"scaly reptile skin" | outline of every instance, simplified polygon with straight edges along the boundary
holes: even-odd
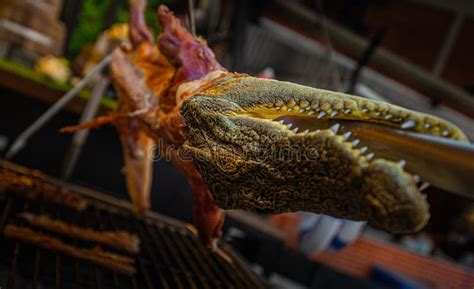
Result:
[[[405,172],[400,164],[377,158],[370,160],[357,147],[329,129],[316,132],[295,132],[286,126],[273,120],[280,116],[293,115],[306,118],[314,122],[331,119],[362,120],[418,132],[460,140],[466,140],[464,134],[452,124],[438,118],[392,105],[345,94],[311,88],[285,82],[247,77],[233,77],[230,73],[211,87],[184,101],[180,110],[189,129],[183,148],[191,154],[218,207],[225,209],[242,209],[262,213],[281,213],[299,211],[321,213],[356,220],[366,220],[375,227],[394,233],[412,232],[421,229],[429,219],[428,206],[424,196],[420,193],[412,176]],[[406,128],[407,123],[415,124]]]
[[[217,63],[213,54],[204,41],[191,35],[165,6],[158,9],[158,19],[162,28],[157,46],[153,42],[143,20],[144,0],[131,0],[130,35],[133,48],[115,50],[111,66],[111,73],[119,96],[120,116],[114,122],[122,138],[130,193],[137,213],[147,211],[147,187],[151,166],[144,152],[151,141],[164,144],[161,148],[188,179],[193,189],[193,218],[202,241],[209,246],[219,237],[224,215],[222,209],[238,209],[270,214],[300,211],[319,213],[356,220],[365,220],[375,227],[394,233],[413,232],[422,228],[429,220],[429,206],[412,176],[404,170],[401,164],[376,157],[356,139],[350,139],[347,134],[337,135],[337,127],[311,131],[300,131],[280,123],[279,118],[291,116],[309,123],[323,123],[328,120],[359,121],[462,141],[467,140],[464,134],[452,124],[436,117],[412,111],[396,106],[350,95],[306,87],[286,82],[261,79],[228,72]],[[115,117],[106,117],[78,128],[91,127],[109,121]],[[150,139],[138,137],[144,132]]]

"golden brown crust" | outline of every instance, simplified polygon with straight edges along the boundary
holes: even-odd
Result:
[[[83,211],[87,206],[87,200],[72,192],[58,187],[36,178],[19,174],[16,173],[7,169],[0,169],[0,187],[5,190],[16,193],[22,197],[33,200],[45,201],[53,204],[71,208],[77,211]]]
[[[91,249],[79,248],[65,243],[61,240],[43,233],[38,232],[31,229],[14,225],[7,225],[4,231],[4,235],[8,238],[14,239],[46,249],[49,249],[63,254],[69,256],[88,261],[98,264],[109,269],[131,275],[135,273],[134,262],[132,258],[114,253],[104,251],[98,247]]]
[[[25,212],[20,214],[17,216],[26,221],[31,225],[38,228],[47,230],[51,232],[56,233],[70,237],[98,243],[101,244],[128,251],[132,253],[138,253],[139,251],[140,240],[137,236],[124,231],[97,231],[90,228],[85,228],[66,223],[60,220],[52,219],[46,215],[37,215]]]

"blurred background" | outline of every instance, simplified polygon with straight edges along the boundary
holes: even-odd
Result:
[[[378,99],[445,118],[456,124],[473,140],[474,132],[474,2],[470,0],[294,0],[199,0],[193,2],[197,34],[207,40],[221,64],[230,70]],[[273,288],[474,288],[474,207],[471,199],[431,186],[424,190],[431,205],[431,221],[423,231],[413,235],[391,235],[371,228],[362,223],[350,223],[318,215],[294,214],[264,217],[241,212],[229,212],[225,227],[225,238],[244,258],[250,267]],[[115,42],[127,38],[128,4],[125,0],[0,0],[0,155],[4,155],[10,143],[30,124],[106,55]],[[120,142],[113,127],[105,127],[91,131],[70,180],[118,198],[128,199],[121,170],[123,163]],[[71,140],[71,135],[58,133],[62,127],[77,123],[91,92],[90,86],[84,90],[30,140],[26,147],[13,158],[14,162],[59,177],[63,175],[63,165]],[[191,190],[183,176],[168,161],[155,161],[152,201],[152,210],[191,223]],[[155,18],[155,11],[159,4],[166,4],[188,25],[188,0],[149,0],[146,18],[156,37],[160,31]],[[110,86],[102,97],[99,115],[115,108],[115,94]]]

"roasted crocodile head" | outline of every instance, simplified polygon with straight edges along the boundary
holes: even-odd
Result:
[[[429,220],[429,206],[412,175],[403,170],[403,162],[395,162],[382,155],[376,155],[348,130],[342,131],[341,126],[355,126],[359,123],[370,124],[465,141],[466,137],[457,127],[439,118],[395,106],[350,95],[301,86],[291,83],[227,74],[210,87],[191,97],[183,103],[180,110],[188,127],[187,140],[183,147],[184,151],[192,156],[217,205],[225,209],[243,209],[260,213],[280,213],[298,211],[306,211],[357,220],[366,220],[375,227],[394,233],[412,232],[421,229]],[[296,128],[292,122],[296,122],[306,128]]]
[[[142,0],[132,0],[131,37],[134,48],[130,51],[117,50],[114,54],[111,69],[115,84],[124,103],[119,118],[125,115],[128,122],[118,127],[127,148],[123,151],[130,153],[146,147],[146,142],[135,142],[138,131],[143,131],[157,143],[164,140],[172,149],[172,160],[190,180],[193,187],[193,217],[202,239],[208,246],[211,239],[219,236],[223,218],[221,209],[239,209],[268,214],[303,211],[319,213],[356,220],[365,220],[375,227],[394,233],[412,232],[421,229],[429,219],[428,205],[413,175],[407,172],[399,158],[406,158],[397,150],[387,150],[382,144],[390,135],[382,133],[367,135],[367,128],[381,127],[461,141],[466,141],[465,135],[453,125],[436,117],[412,111],[396,106],[345,94],[321,90],[280,81],[261,79],[227,72],[219,64],[204,40],[190,34],[166,7],[161,6],[158,11],[158,19],[162,29],[156,46],[144,24]],[[128,171],[142,172],[151,167],[142,153],[130,154]],[[131,176],[132,190],[145,195],[142,174],[136,173]],[[410,161],[417,158],[415,148],[406,166],[412,174],[418,172],[410,168]],[[402,146],[411,144],[400,142]]]

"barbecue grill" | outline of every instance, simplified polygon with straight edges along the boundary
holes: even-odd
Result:
[[[29,169],[4,161],[0,161],[0,168],[7,169],[18,174],[40,179],[47,183],[65,188],[86,198],[89,204],[85,211],[80,212],[38,201],[24,199],[7,192],[0,192],[0,228],[2,232],[7,224],[25,225],[16,216],[19,212],[27,211],[38,214],[46,214],[72,224],[91,227],[98,230],[124,230],[137,234],[141,241],[140,253],[136,257],[136,273],[131,276],[115,272],[94,264],[76,259],[51,251],[5,238],[1,234],[0,241],[0,288],[7,288],[217,288],[264,288],[262,282],[250,271],[226,243],[221,242],[215,252],[211,252],[199,243],[193,227],[173,219],[151,212],[139,219],[133,216],[130,203],[109,196],[83,187],[63,182],[53,178],[36,173]],[[68,240],[75,245],[81,247],[87,242],[78,240]]]

